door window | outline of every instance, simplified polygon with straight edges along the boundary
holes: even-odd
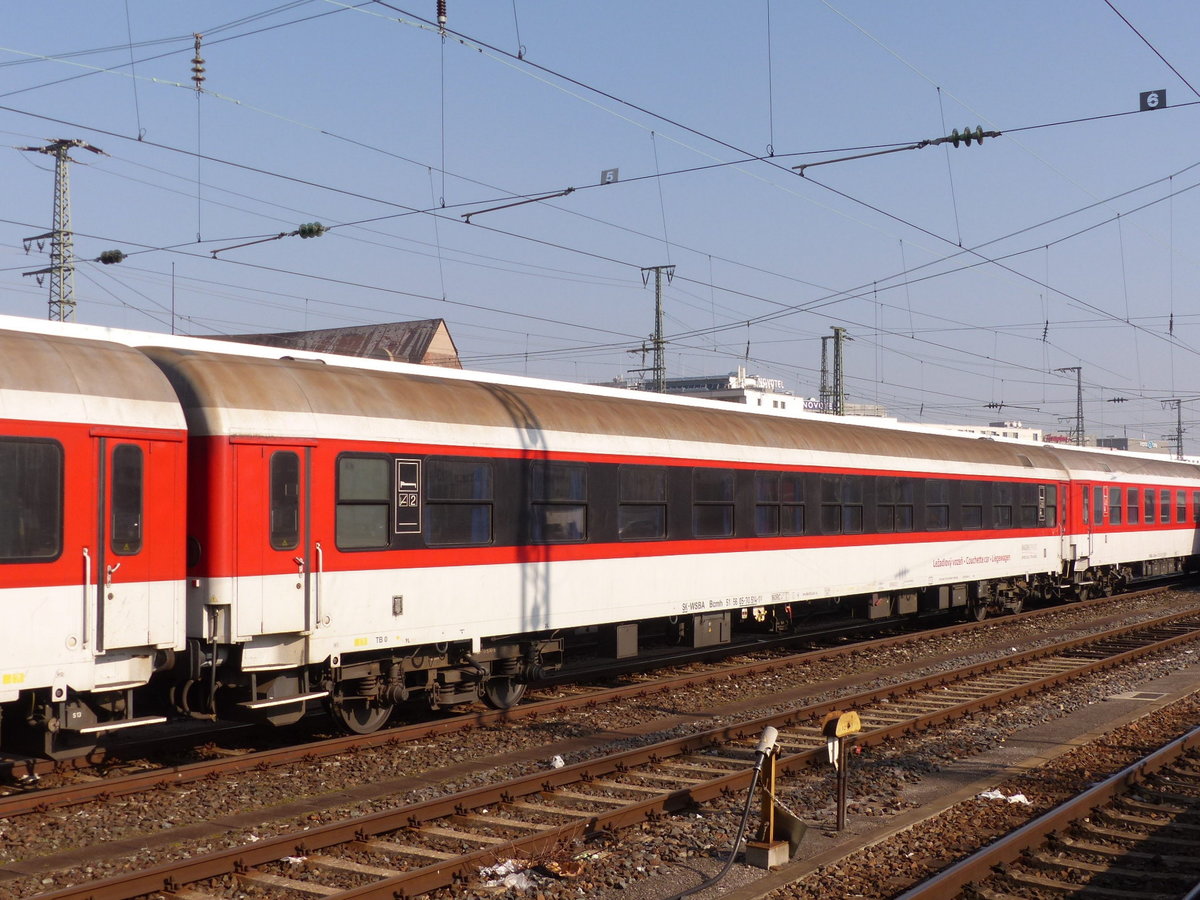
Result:
[[[114,448],[112,456],[110,540],[112,552],[117,555],[135,555],[142,550],[144,463],[144,455],[141,447],[131,444],[120,444]]]
[[[277,550],[290,550],[296,548],[299,542],[300,478],[299,454],[291,451],[277,451],[272,455],[270,463],[270,546]]]

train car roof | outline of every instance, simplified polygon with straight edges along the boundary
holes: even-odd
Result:
[[[475,378],[432,367],[400,366],[353,368],[311,360],[275,359],[175,347],[147,347],[142,349],[163,367],[183,401],[194,434],[386,441],[467,450],[476,447],[535,453],[542,450],[627,457],[738,461],[766,465],[825,465],[966,474],[986,465],[1028,478],[1056,478],[1064,476],[1056,455],[1047,448],[922,431],[875,427],[815,417],[766,414],[725,403],[543,382]]]
[[[937,472],[966,474],[990,465],[1015,477],[1111,480],[1117,477],[1171,478],[1200,476],[1200,466],[1155,456],[960,434],[930,426],[833,418],[825,414],[782,412],[705,399],[307,352],[182,336],[0,316],[0,328],[110,342],[141,349],[167,371],[183,401],[191,430],[200,434],[309,438],[328,437],[535,450],[552,446],[565,451],[716,459],[727,458],[730,445],[738,446],[746,462],[803,465],[816,452],[827,465],[887,467],[910,472],[934,464]]]
[[[1147,480],[1188,478],[1200,479],[1200,466],[1193,462],[1163,456],[1067,445],[1047,445],[1052,447],[1072,479],[1099,481],[1114,481],[1123,478],[1142,478]]]
[[[0,383],[0,419],[27,421],[60,422],[182,431],[186,425],[175,394],[163,374],[145,355],[130,347],[106,341],[82,340],[60,334],[23,333],[0,330],[0,360],[4,360]]]

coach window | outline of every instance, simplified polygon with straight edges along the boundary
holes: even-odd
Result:
[[[780,472],[756,472],[754,477],[755,483],[755,536],[777,536],[780,532]]]
[[[1175,519],[1176,523],[1185,523],[1187,520],[1187,492],[1179,489],[1176,493],[1176,515]]]
[[[1131,525],[1135,525],[1139,523],[1140,506],[1141,501],[1139,489],[1130,487],[1127,492],[1127,524]]]
[[[1014,485],[1009,482],[996,482],[992,484],[993,504],[993,519],[994,527],[1000,529],[1007,529],[1013,527],[1013,501]]]
[[[863,532],[864,522],[863,504],[864,500],[864,485],[865,477],[857,475],[848,475],[844,477],[842,488],[842,532],[849,534],[859,534]]]
[[[963,529],[982,529],[983,515],[983,483],[976,481],[962,481],[960,485],[960,492],[962,523]]]
[[[1195,491],[1192,493],[1193,509],[1193,521],[1200,524],[1200,491]]]
[[[1082,524],[1086,526],[1090,520],[1090,494],[1086,485],[1081,487],[1082,507],[1081,512]]]
[[[1020,528],[1036,528],[1045,524],[1044,496],[1044,486],[1031,483],[1022,483],[1018,488],[1020,496]]]
[[[822,474],[821,479],[820,529],[822,534],[838,534],[842,532],[843,523],[842,506],[843,476],[834,474]]]
[[[932,531],[945,530],[949,529],[949,481],[937,479],[925,479],[926,529]]]
[[[1091,522],[1094,526],[1103,524],[1103,509],[1104,489],[1100,486],[1093,486],[1092,493],[1092,503]]]
[[[1043,504],[1044,514],[1042,524],[1047,527],[1057,527],[1058,523],[1057,485],[1045,485],[1043,489]]]
[[[875,483],[875,530],[880,533],[903,532],[912,532],[914,527],[914,479],[905,477],[889,476],[877,476]]]
[[[620,466],[620,476],[618,517],[618,534],[621,540],[646,540],[661,539],[666,536],[667,495],[666,490],[666,472],[665,468],[638,466]]]
[[[469,544],[482,545],[492,542],[493,504],[493,466],[489,461],[430,458],[426,468],[426,497],[427,501],[426,540],[431,545]]]
[[[392,514],[391,461],[383,456],[339,456],[337,474],[336,541],[338,549],[381,549],[389,546]]]
[[[0,437],[0,495],[4,500],[0,505],[0,562],[51,560],[58,557],[61,550],[63,503],[63,449],[56,441]]]
[[[697,468],[693,470],[693,534],[699,537],[721,537],[733,535],[734,526],[734,474],[732,470]]]
[[[1144,524],[1154,524],[1156,520],[1155,509],[1155,491],[1151,488],[1144,488]]]
[[[804,476],[797,472],[783,472],[780,478],[780,531],[785,536],[803,535],[806,529]]]
[[[875,531],[879,533],[889,533],[896,531],[896,517],[895,513],[897,486],[899,479],[893,476],[877,476],[875,484],[875,497],[876,501],[875,520]]]
[[[531,540],[535,543],[581,542],[587,538],[587,466],[583,464],[534,461],[530,466],[530,496],[532,501]]]
[[[294,550],[299,544],[299,523],[300,467],[298,454],[291,451],[278,451],[272,454],[270,464],[270,523],[269,532],[270,546],[277,550]]]
[[[1108,490],[1108,499],[1109,521],[1110,525],[1121,525],[1123,504],[1122,491],[1121,487],[1110,487]]]
[[[1166,524],[1171,522],[1171,492],[1168,490],[1159,490],[1159,522]]]
[[[139,445],[121,444],[115,448],[112,455],[110,540],[112,552],[117,555],[134,555],[140,552],[142,544],[143,502],[143,477],[144,473],[143,452]]]
[[[755,533],[758,537],[779,535],[788,536],[803,535],[805,531],[804,482],[802,473],[786,472],[757,472],[755,476]]]

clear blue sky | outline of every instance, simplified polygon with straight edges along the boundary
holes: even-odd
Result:
[[[75,137],[105,150],[104,158],[78,149],[71,172],[78,322],[169,330],[202,335],[444,317],[468,367],[582,381],[604,381],[644,364],[636,351],[653,329],[653,290],[642,286],[642,267],[675,265],[665,301],[669,375],[725,373],[742,364],[804,396],[816,395],[822,336],[846,327],[849,400],[881,403],[902,420],[961,423],[1013,418],[1054,431],[1075,413],[1075,379],[1052,370],[1081,365],[1089,433],[1159,438],[1175,428],[1162,399],[1200,396],[1198,322],[1199,94],[1200,5],[1184,0],[899,3],[882,0],[703,2],[448,0],[447,36],[430,27],[436,3],[65,0],[51,4],[6,4],[0,45],[0,313],[46,317],[48,289],[22,273],[48,265],[47,250],[25,254],[21,240],[51,228],[53,160],[15,148]],[[792,166],[907,145],[977,125],[1004,135],[972,147],[933,146],[811,168],[800,178]],[[294,237],[225,250],[317,220],[334,229],[314,241]],[[194,32],[204,33],[205,93],[190,82]],[[1140,92],[1165,88],[1167,108],[1138,113]],[[131,254],[119,267],[88,262],[109,248]],[[499,210],[516,199],[566,191],[572,194]],[[1185,422],[1200,423],[1200,401],[1184,404]],[[604,169],[620,169],[616,184],[599,184]],[[1199,428],[1184,443],[1196,453]]]

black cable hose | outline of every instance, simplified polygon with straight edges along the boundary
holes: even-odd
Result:
[[[757,785],[764,762],[774,748],[765,750],[756,750],[757,756],[750,785],[738,830],[728,858],[723,867],[717,874],[701,884],[671,896],[668,900],[680,900],[704,890],[718,883],[731,869],[735,860],[746,829]],[[770,743],[774,743],[773,736]]]

